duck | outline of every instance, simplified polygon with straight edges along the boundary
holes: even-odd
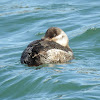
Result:
[[[69,46],[69,40],[67,34],[61,29],[57,27],[50,27],[46,32],[44,36],[44,37],[39,40],[36,40],[30,43],[22,53],[20,60],[21,63],[24,64],[28,65],[29,66],[39,66],[43,64],[50,64],[65,63],[73,59],[74,59],[74,55],[72,50]]]

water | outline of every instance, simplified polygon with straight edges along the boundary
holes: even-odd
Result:
[[[36,1],[30,0],[1,0],[0,3],[0,100],[100,100],[100,63],[99,58],[100,60],[100,0],[48,0],[50,1],[44,0],[34,0]],[[74,52],[75,58],[71,63],[65,64],[61,64],[45,65],[39,66],[39,68],[34,67],[30,67],[20,64],[20,57],[22,52],[28,44],[32,41],[39,39],[44,36],[45,32],[48,28],[54,26],[59,27],[65,31],[69,38],[70,42],[70,46]]]

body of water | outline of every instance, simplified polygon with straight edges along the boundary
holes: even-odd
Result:
[[[100,44],[100,0],[48,0],[50,1],[44,0],[1,0],[0,3],[0,100],[100,100]],[[42,65],[38,68],[34,67],[30,67],[20,64],[20,57],[22,52],[30,42],[39,39],[44,36],[45,32],[50,27],[58,27],[65,31],[69,38],[69,44],[72,49],[74,53],[75,59],[69,63],[65,64],[52,64]]]

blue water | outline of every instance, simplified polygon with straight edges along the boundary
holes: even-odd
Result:
[[[0,100],[100,100],[100,43],[100,1],[98,0],[51,0],[48,1],[46,0],[2,0],[0,2]],[[74,53],[75,59],[70,62],[66,64],[48,64],[39,66],[38,68],[34,67],[30,67],[20,64],[20,58],[21,54],[28,44],[33,41],[42,38],[49,27],[59,27],[65,31],[69,38],[69,44],[72,49]]]

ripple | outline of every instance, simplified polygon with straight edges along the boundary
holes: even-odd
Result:
[[[22,1],[14,0],[16,1],[6,0],[4,1],[0,1],[0,31],[1,29],[0,38],[0,94],[0,99],[6,99],[10,100],[12,99],[17,100],[23,99],[21,100],[33,99],[38,100],[42,99],[55,100],[62,99],[71,100],[75,99],[76,100],[80,99],[81,100],[94,99],[99,100],[100,92],[99,94],[100,88],[100,67],[99,69],[100,63],[99,59],[100,57],[100,38],[99,40],[100,34],[100,23],[99,19],[100,13],[99,14],[100,9],[99,4],[100,4],[98,0],[92,1],[89,0],[85,1],[80,0],[78,1],[72,1],[74,0],[68,1],[62,0],[48,1],[44,0],[44,1],[39,0],[34,2],[33,0],[28,1],[26,0]],[[47,29],[52,26],[59,27],[65,31],[68,36],[70,41],[69,43],[74,53],[75,57],[76,58],[69,63],[63,64],[45,64],[38,67],[30,67],[20,64],[20,57],[22,52],[27,45],[31,42],[35,40],[39,39],[43,37]]]

